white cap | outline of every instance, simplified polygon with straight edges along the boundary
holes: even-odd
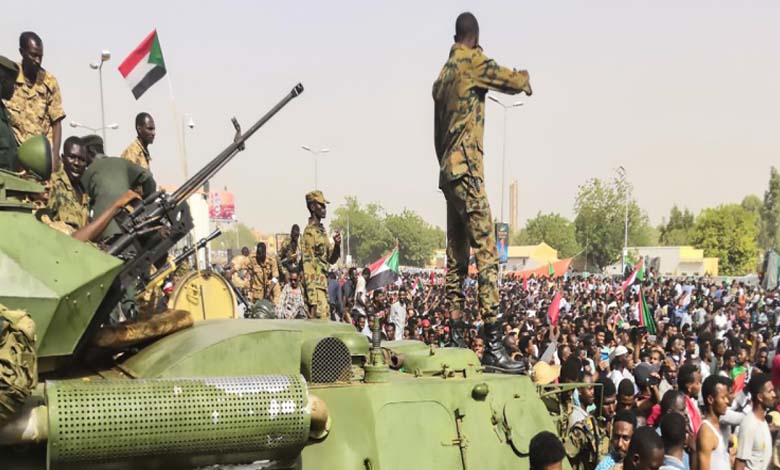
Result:
[[[617,346],[612,355],[614,359],[614,357],[618,357],[624,355],[628,353],[628,349],[624,346],[622,345],[618,345],[620,346]]]

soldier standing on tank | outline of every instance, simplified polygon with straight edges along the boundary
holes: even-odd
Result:
[[[22,57],[21,66],[15,81],[15,92],[12,98],[6,100],[5,104],[16,139],[19,144],[36,135],[45,135],[51,143],[53,160],[51,165],[55,171],[59,168],[59,155],[62,131],[60,122],[66,117],[62,105],[62,100],[58,82],[54,76],[42,68],[43,50],[43,43],[40,37],[34,32],[23,32],[19,39],[19,51]]]
[[[52,220],[66,224],[76,231],[87,225],[89,214],[88,206],[89,202],[88,196],[81,187],[80,180],[88,165],[88,157],[82,141],[79,137],[72,136],[64,141],[62,159],[62,167],[51,176],[51,184],[47,208]]]
[[[286,282],[289,271],[294,267],[298,270],[301,260],[299,243],[300,233],[299,225],[295,224],[291,227],[290,238],[283,241],[278,251],[279,271],[282,282]]]
[[[11,100],[15,91],[15,80],[19,72],[19,66],[8,58],[0,55],[0,169],[15,171],[17,164],[17,154],[18,144],[14,135],[7,110],[4,103],[8,100]]]
[[[249,278],[248,289],[248,300],[253,303],[257,301],[265,299],[275,304],[279,296],[280,290],[278,279],[279,276],[276,263],[274,259],[268,256],[265,242],[261,242],[257,244],[255,257],[250,261],[248,269]]]
[[[334,236],[332,245],[321,221],[325,218],[327,213],[326,206],[328,202],[321,191],[315,190],[306,194],[305,199],[310,215],[307,226],[304,231],[301,243],[302,259],[302,266],[304,278],[305,300],[308,308],[309,318],[330,319],[330,312],[327,293],[328,281],[327,277],[330,266],[338,260],[340,256],[341,235],[337,231]]]
[[[482,363],[509,372],[522,372],[525,367],[511,359],[503,346],[500,327],[495,320],[499,303],[497,283],[498,257],[492,218],[484,183],[483,158],[483,137],[486,93],[491,90],[512,94],[522,92],[531,95],[528,72],[501,67],[483,53],[479,43],[479,24],[472,13],[463,13],[456,19],[454,44],[451,48],[448,59],[433,86],[433,96],[435,103],[435,148],[440,168],[439,187],[443,192],[447,203],[447,257],[446,296],[452,314],[451,329],[454,337],[461,337],[465,326],[461,318],[464,306],[463,282],[468,273],[469,249],[473,247],[478,271],[478,297],[480,313],[485,322],[483,330],[486,346]]]
[[[151,115],[145,112],[140,112],[135,119],[135,127],[137,134],[136,139],[122,152],[121,157],[132,162],[145,169],[149,170],[149,163],[151,159],[148,147],[153,143],[156,135],[156,130],[155,123]]]

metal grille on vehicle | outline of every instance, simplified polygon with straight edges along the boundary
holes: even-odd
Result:
[[[351,379],[351,357],[350,352],[346,345],[340,339],[333,337],[326,337],[317,343],[314,349],[312,357],[312,362],[311,383],[320,383],[347,382]]]

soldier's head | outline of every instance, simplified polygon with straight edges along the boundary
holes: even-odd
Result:
[[[11,60],[3,56],[0,56],[0,99],[6,100],[10,100],[13,96],[15,89],[15,81],[18,75],[19,70],[18,65]]]
[[[145,112],[137,113],[135,120],[135,126],[139,140],[146,146],[154,142],[156,131],[155,123],[151,115]]]
[[[29,78],[35,78],[41,68],[43,56],[43,43],[40,37],[35,33],[30,31],[22,32],[19,38],[19,51],[22,57],[22,68],[25,75]]]
[[[86,151],[86,155],[88,160],[88,164],[91,164],[98,155],[104,155],[104,150],[103,141],[101,137],[93,134],[94,135],[88,135],[81,138],[84,147]]]
[[[464,12],[459,15],[456,20],[454,41],[473,49],[479,45],[479,26],[476,18],[471,12]]]
[[[296,241],[299,239],[300,233],[300,228],[298,224],[294,224],[291,228],[290,235],[292,241]]]
[[[654,429],[648,426],[642,426],[636,430],[632,438],[626,454],[623,460],[623,466],[624,470],[658,470],[662,464],[664,459],[664,445],[660,436],[656,433]]]
[[[62,162],[65,170],[72,180],[78,181],[83,174],[88,164],[87,154],[82,141],[79,137],[72,136],[65,140],[61,157]]]
[[[529,446],[529,460],[530,470],[562,470],[562,462],[565,456],[565,450],[559,438],[554,434],[548,431],[542,431],[534,436],[531,440]]]
[[[256,255],[255,255],[257,263],[261,263],[265,262],[266,258],[266,244],[263,242],[261,242],[257,244],[256,249]]]
[[[324,197],[322,192],[318,190],[308,192],[305,197],[310,216],[320,220],[325,218],[327,214],[326,206],[329,202]]]

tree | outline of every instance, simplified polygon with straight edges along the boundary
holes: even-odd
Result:
[[[760,247],[765,250],[771,249],[778,250],[780,247],[780,174],[773,165],[770,170],[770,178],[768,188],[764,194],[763,206],[761,210],[759,242]]]
[[[248,247],[252,253],[255,251],[257,240],[249,227],[241,223],[234,223],[232,229],[223,230],[223,234],[210,243],[213,250],[224,250],[233,249],[237,255],[242,247]]]
[[[346,247],[346,241],[347,228],[349,225],[349,251],[353,258],[353,262],[358,265],[368,264],[376,260],[393,247],[394,243],[393,236],[384,223],[384,210],[380,204],[370,203],[363,208],[354,197],[346,197],[346,203],[335,210],[335,216],[331,222],[331,227],[341,232]]]
[[[693,246],[704,250],[705,256],[719,258],[719,272],[723,275],[741,275],[754,271],[758,258],[758,245],[756,240],[759,232],[755,215],[738,204],[729,204],[703,210],[696,220],[692,235]]]
[[[414,212],[407,209],[400,214],[386,216],[385,223],[388,229],[401,248],[399,252],[399,261],[401,265],[420,267],[428,265],[436,249],[444,245],[445,234],[442,229],[430,225]]]
[[[589,263],[593,263],[601,269],[619,259],[624,243],[624,221],[626,206],[626,196],[630,196],[631,187],[629,183],[615,179],[609,183],[595,178],[580,186],[575,203],[576,218],[574,222],[577,242],[586,249]],[[639,246],[656,243],[657,239],[655,232],[649,225],[647,216],[639,207],[636,200],[628,197],[628,238],[629,246]]]
[[[510,234],[510,245],[528,245],[532,244],[530,238],[526,229],[522,228]]]
[[[668,222],[662,223],[659,229],[660,234],[659,239],[660,243],[665,246],[678,246],[689,245],[691,242],[691,232],[693,228],[695,219],[693,213],[686,208],[682,212],[675,204],[671,209]]]
[[[568,258],[573,256],[580,252],[580,247],[576,240],[575,227],[573,223],[566,218],[556,213],[544,214],[540,212],[533,218],[528,220],[524,229],[519,233],[523,233],[526,238],[526,244],[532,245],[544,242],[558,250],[558,256],[561,258]]]

